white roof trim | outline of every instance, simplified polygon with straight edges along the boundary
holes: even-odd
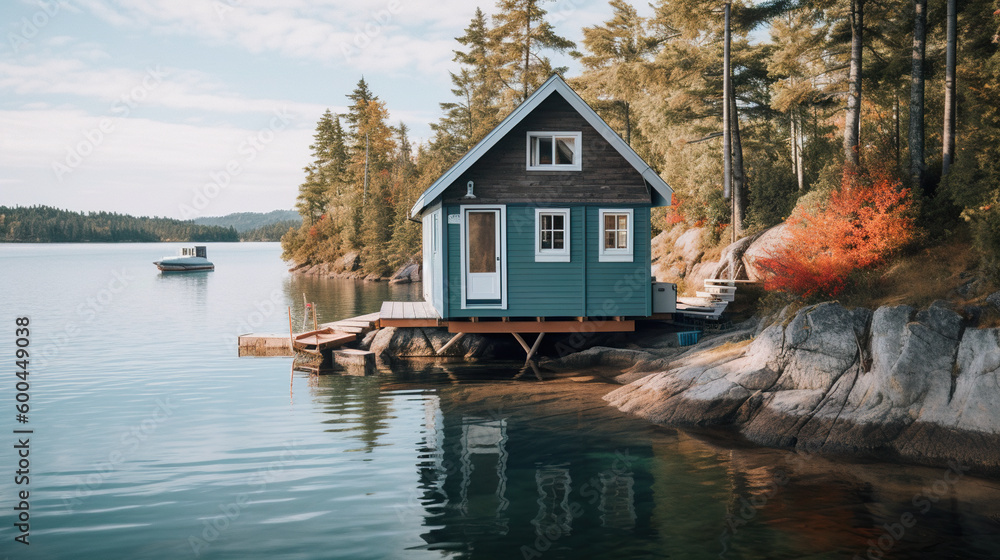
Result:
[[[541,86],[426,190],[422,194],[411,209],[410,216],[415,219],[456,180],[472,166],[476,161],[505,136],[552,93],[557,92],[613,147],[639,172],[649,186],[669,205],[673,191],[669,186],[562,78],[554,74]]]

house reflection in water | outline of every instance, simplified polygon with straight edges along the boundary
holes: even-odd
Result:
[[[574,446],[573,436],[567,435],[557,447],[551,444],[551,429],[530,426],[528,422],[442,411],[437,397],[426,400],[425,419],[426,435],[421,448],[420,476],[426,532],[421,535],[429,549],[474,550],[486,557],[523,557],[522,546],[535,546],[536,542],[567,544],[579,538],[589,539],[588,530],[601,527],[628,532],[637,526],[636,482],[630,469],[614,453],[589,451],[582,444]],[[645,492],[651,494],[651,485],[646,481]],[[651,519],[647,507],[646,523]]]
[[[462,432],[460,446],[460,501],[458,508],[462,514],[471,517],[486,518],[491,515],[495,518],[497,533],[507,534],[508,520],[504,515],[510,503],[506,497],[508,454],[506,450],[507,434],[505,419],[492,420],[465,415],[462,419]]]

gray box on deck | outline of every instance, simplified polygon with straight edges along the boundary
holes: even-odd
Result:
[[[676,313],[676,303],[677,291],[676,284],[661,282],[652,282],[652,309],[653,313]]]

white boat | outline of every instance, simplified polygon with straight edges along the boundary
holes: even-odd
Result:
[[[207,271],[214,270],[214,264],[207,259],[207,254],[205,246],[190,247],[182,248],[179,255],[164,257],[159,261],[154,261],[154,263],[160,271],[167,272],[198,271]]]

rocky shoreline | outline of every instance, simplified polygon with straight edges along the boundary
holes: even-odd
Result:
[[[962,317],[940,302],[921,312],[908,306],[848,310],[836,303],[825,303],[783,313],[769,322],[750,322],[735,331],[706,340],[682,352],[651,348],[626,349],[595,348],[549,363],[556,368],[598,363],[632,365],[616,380],[626,384],[604,396],[611,405],[655,423],[679,427],[720,427],[734,430],[751,443],[764,446],[937,465],[955,461],[978,472],[1000,475],[1000,329],[967,329]]]
[[[360,269],[360,255],[356,252],[351,252],[330,263],[322,263],[316,264],[306,263],[298,264],[289,269],[290,273],[308,276],[315,276],[323,278],[334,278],[363,280],[369,282],[381,282],[386,281],[393,284],[421,282],[422,266],[417,260],[411,260],[400,266],[391,276],[383,276],[376,274],[367,274]]]

